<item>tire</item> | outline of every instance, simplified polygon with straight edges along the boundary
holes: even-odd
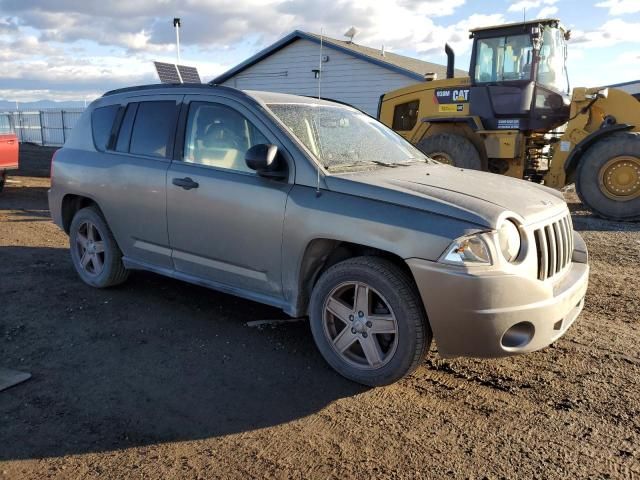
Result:
[[[344,377],[367,386],[380,386],[392,383],[411,373],[422,361],[430,345],[432,336],[420,297],[411,278],[391,261],[380,257],[362,256],[343,261],[331,267],[323,273],[313,289],[310,305],[310,323],[313,336],[318,349],[329,365]],[[346,346],[341,354],[338,350],[340,342]],[[367,299],[366,306],[354,298]],[[359,316],[357,311],[367,309],[363,316]],[[365,345],[368,352],[375,352],[369,355],[365,354]],[[377,358],[371,363],[370,358]],[[358,297],[356,292],[364,296]]]
[[[471,141],[467,138],[461,135],[450,133],[440,133],[422,139],[417,146],[422,152],[436,160],[453,165],[457,167],[476,170],[487,170],[483,163],[480,153]]]
[[[7,176],[6,171],[0,171],[0,194],[3,191],[6,183],[6,180]]]
[[[619,221],[629,221],[640,220],[640,133],[628,132],[614,134],[598,141],[587,150],[580,160],[576,172],[576,190],[581,201],[597,215],[607,219]],[[625,183],[611,184],[611,172],[615,172],[616,166],[622,166],[631,175],[625,175],[622,179]]]
[[[70,249],[72,261],[77,273],[84,282],[91,286],[98,288],[104,288],[114,286],[123,283],[127,278],[129,274],[122,261],[122,253],[118,246],[114,237],[99,209],[93,205],[79,210],[74,216],[70,228]]]

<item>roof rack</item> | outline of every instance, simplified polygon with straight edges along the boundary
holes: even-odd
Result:
[[[104,97],[121,93],[144,90],[164,89],[181,88],[192,88],[211,89],[212,87],[219,88],[219,86],[206,83],[184,83],[180,84],[151,84],[127,87],[111,90],[103,94]],[[224,88],[228,88],[232,90],[237,90],[230,87],[222,87]]]

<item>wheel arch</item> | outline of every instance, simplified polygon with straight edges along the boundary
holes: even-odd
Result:
[[[344,260],[361,256],[374,256],[388,259],[403,270],[415,285],[415,280],[411,271],[404,259],[397,254],[367,245],[326,238],[317,238],[310,241],[305,248],[298,270],[296,310],[300,315],[307,315],[312,291],[321,275],[332,266]]]
[[[64,231],[69,235],[72,220],[74,216],[80,209],[91,206],[95,206],[100,212],[105,217],[96,200],[88,196],[76,194],[67,194],[62,198],[61,208],[62,222]]]
[[[567,157],[564,166],[567,182],[570,183],[575,179],[575,174],[580,161],[587,151],[599,141],[619,132],[631,131],[635,128],[633,125],[625,124],[614,124],[612,125],[603,127],[591,133],[581,140],[572,150]]]

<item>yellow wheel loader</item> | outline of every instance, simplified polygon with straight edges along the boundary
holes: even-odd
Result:
[[[473,45],[469,77],[454,79],[454,54],[448,44],[445,48],[448,59],[446,79],[427,81],[387,93],[380,98],[378,118],[433,158],[459,167],[483,170],[539,182],[558,189],[573,182],[581,200],[598,215],[615,220],[631,221],[640,219],[640,99],[620,90],[603,88],[574,88],[571,96],[566,67],[567,41],[571,35],[557,19],[543,19],[471,30]]]

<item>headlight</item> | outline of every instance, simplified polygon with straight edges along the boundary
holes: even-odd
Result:
[[[489,250],[485,242],[478,233],[475,235],[461,238],[453,242],[446,252],[441,258],[441,262],[457,265],[491,265],[491,259]]]
[[[511,221],[507,219],[498,230],[499,246],[503,256],[508,262],[512,262],[516,260],[521,250],[521,238],[520,231],[516,225]]]

